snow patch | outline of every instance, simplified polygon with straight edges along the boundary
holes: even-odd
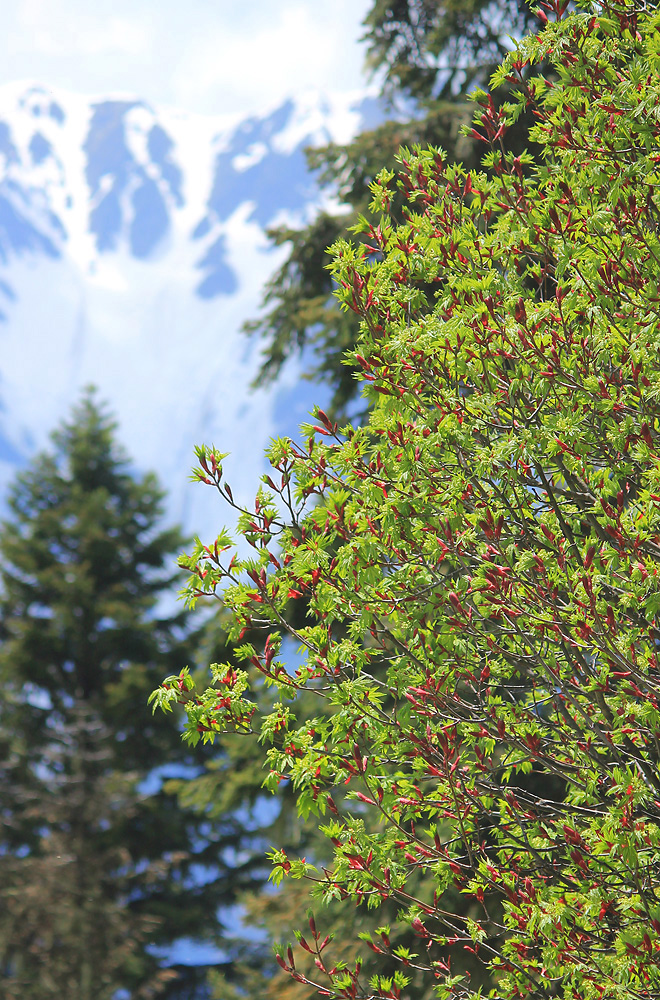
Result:
[[[310,216],[319,200],[313,181],[305,171],[302,147],[314,142],[347,141],[359,126],[362,95],[304,95],[258,116],[196,116],[171,108],[154,108],[132,95],[82,96],[28,82],[0,86],[0,197],[5,197],[5,217],[0,217],[0,301],[0,335],[0,496],[18,467],[47,445],[49,433],[69,412],[85,385],[93,383],[118,417],[120,438],[139,469],[154,468],[169,491],[169,517],[202,536],[212,536],[222,522],[235,520],[212,490],[188,482],[196,443],[213,444],[230,453],[224,469],[238,502],[249,504],[265,466],[264,449],[272,435],[293,434],[311,398],[309,384],[300,385],[298,362],[287,364],[276,387],[249,388],[259,366],[259,346],[240,333],[243,321],[257,314],[264,283],[286,257],[286,248],[271,249],[263,228],[274,220],[300,221]],[[104,202],[114,211],[104,241],[99,239],[101,222],[93,215]],[[91,149],[88,142],[93,123],[96,133]]]

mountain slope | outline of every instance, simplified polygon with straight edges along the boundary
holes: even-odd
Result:
[[[243,320],[255,314],[262,285],[281,256],[268,250],[264,229],[280,221],[304,218],[318,206],[318,193],[302,153],[306,145],[349,139],[377,110],[371,97],[336,98],[310,94],[248,119],[195,116],[125,98],[93,99],[38,86],[16,84],[0,90],[0,492],[16,469],[39,447],[86,383],[94,382],[119,416],[121,438],[140,467],[155,467],[172,496],[170,514],[198,533],[211,532],[224,514],[209,494],[186,483],[195,443],[208,442],[234,453],[226,468],[238,496],[248,497],[261,467],[263,447],[272,434],[292,432],[311,404],[310,390],[301,389],[294,364],[288,368],[277,388],[247,392],[257,364],[253,346],[238,331]]]

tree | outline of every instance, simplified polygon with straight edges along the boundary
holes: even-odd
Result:
[[[179,665],[196,640],[187,615],[164,613],[175,575],[167,565],[182,541],[177,530],[160,528],[163,496],[153,476],[134,477],[114,439],[114,425],[89,393],[53,438],[53,451],[38,457],[18,479],[9,497],[9,518],[0,530],[1,596],[0,806],[4,823],[0,840],[0,977],[3,997],[84,1000],[129,997],[201,998],[207,995],[205,964],[186,966],[167,955],[180,937],[222,945],[222,928],[215,913],[220,903],[231,904],[250,879],[252,860],[236,863],[230,853],[244,833],[244,818],[215,819],[192,807],[181,807],[163,785],[164,778],[197,774],[200,764],[182,744],[177,720],[145,717],[145,698],[165,669]]]
[[[290,246],[288,257],[265,287],[262,316],[245,324],[246,332],[260,336],[264,343],[263,363],[256,382],[275,378],[287,358],[307,345],[312,348],[313,374],[333,387],[333,409],[341,414],[355,407],[356,386],[355,371],[347,361],[346,352],[354,348],[360,327],[354,315],[339,311],[327,267],[326,248],[340,238],[362,241],[353,231],[370,202],[369,186],[382,167],[393,167],[400,147],[440,145],[449,159],[477,168],[481,153],[479,142],[463,131],[472,114],[467,95],[477,86],[484,86],[511,46],[509,36],[521,37],[539,21],[526,0],[375,0],[365,20],[369,68],[381,76],[391,119],[363,132],[347,145],[335,144],[308,150],[309,166],[318,173],[321,189],[343,204],[345,211],[333,214],[324,210],[305,227],[280,226],[269,233],[275,246]],[[523,114],[509,134],[510,149],[525,149],[531,117]],[[399,217],[406,193],[400,192],[392,206],[393,217]],[[500,103],[507,99],[507,83],[493,96]]]
[[[333,997],[400,997],[432,984],[438,997],[476,997],[462,958],[476,955],[494,981],[492,996],[637,1000],[660,992],[660,712],[660,587],[659,330],[660,243],[659,14],[630,0],[575,3],[546,3],[545,28],[507,57],[495,80],[511,84],[511,100],[498,108],[485,92],[476,94],[475,133],[486,149],[483,172],[448,164],[441,149],[402,151],[400,183],[414,209],[402,225],[391,219],[393,174],[386,169],[375,186],[367,235],[383,260],[343,241],[335,247],[333,272],[343,303],[361,318],[361,340],[354,354],[372,408],[365,424],[340,428],[319,409],[301,444],[281,439],[269,451],[272,468],[240,530],[255,549],[251,560],[226,559],[228,534],[186,556],[189,600],[217,591],[235,614],[234,638],[259,625],[269,634],[262,652],[248,641],[241,655],[280,695],[274,710],[261,719],[244,671],[218,665],[205,692],[186,674],[182,691],[167,682],[153,697],[164,708],[184,702],[190,743],[213,740],[218,732],[258,729],[269,748],[270,785],[291,781],[302,813],[322,816],[334,859],[323,867],[275,850],[274,878],[306,879],[318,904],[314,924],[277,957],[290,976]],[[374,911],[369,945],[376,962],[399,960],[397,974],[362,975],[362,957],[337,965],[321,925],[320,903],[337,897]],[[534,112],[541,160],[507,150],[506,131],[527,108]],[[382,906],[395,900],[418,939],[415,950],[392,949],[391,929],[378,921]],[[231,498],[222,481],[221,455],[200,447],[197,475]],[[289,673],[279,656],[280,635],[287,631],[302,646],[306,664]],[[296,629],[287,624],[287,602],[303,593],[308,601],[308,620]],[[296,709],[303,693],[319,705],[312,721]],[[470,903],[470,912],[451,906],[456,889]],[[528,73],[550,61],[553,79]],[[313,976],[300,962],[311,952]]]
[[[402,145],[441,143],[449,157],[475,167],[479,164],[480,144],[461,130],[472,116],[466,96],[472,86],[485,82],[510,46],[506,34],[520,35],[537,20],[526,2],[447,3],[375,3],[365,22],[370,51],[369,66],[384,75],[384,89],[392,119],[359,135],[346,146],[334,144],[306,151],[310,168],[318,173],[320,186],[349,210],[334,214],[323,211],[302,229],[284,225],[270,232],[274,244],[290,246],[289,256],[265,288],[262,318],[246,323],[246,331],[261,336],[264,346],[263,363],[256,382],[276,378],[287,356],[310,345],[313,373],[333,388],[332,412],[361,415],[355,404],[359,385],[346,352],[355,346],[359,325],[356,314],[339,310],[327,264],[327,247],[341,236],[361,242],[365,237],[353,230],[370,201],[369,185],[384,163],[394,165],[396,153]],[[293,923],[300,894],[291,886],[281,887],[276,902],[271,892],[250,889],[245,899],[250,923],[259,922],[270,941]],[[280,795],[278,835],[288,828],[286,843],[322,864],[327,859],[313,822],[301,825],[290,814],[291,796]],[[244,967],[243,988],[260,997],[281,991],[281,983],[270,980],[267,965],[255,983],[253,955]],[[342,935],[345,948],[350,948],[360,928],[342,906],[334,918],[335,946]],[[218,801],[228,804],[228,788],[224,766],[211,782],[201,777],[197,801],[218,791]],[[508,142],[522,151],[530,122],[524,114]],[[391,208],[398,218],[407,198],[399,191]],[[232,789],[242,774],[229,767]],[[223,979],[219,995],[224,997],[227,987]],[[262,829],[267,839],[276,833]],[[403,928],[398,943],[407,937]]]

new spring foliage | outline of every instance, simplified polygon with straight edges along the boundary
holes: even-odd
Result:
[[[365,981],[360,964],[335,968],[320,930],[303,941],[314,952],[320,992],[337,997],[403,997],[412,971],[434,983],[439,997],[475,995],[455,956],[467,949],[486,964],[497,997],[633,998],[658,996],[660,943],[660,584],[660,287],[660,17],[630,0],[574,5],[554,1],[541,6],[542,29],[510,55],[492,82],[510,84],[507,104],[478,92],[474,132],[484,143],[483,172],[447,165],[441,150],[402,151],[399,179],[386,171],[375,184],[365,249],[339,242],[333,249],[332,269],[340,300],[361,317],[362,338],[350,361],[359,363],[372,409],[364,426],[337,428],[320,409],[300,442],[277,440],[253,510],[241,516],[241,532],[255,551],[251,559],[238,560],[226,535],[183,559],[191,573],[187,597],[216,594],[234,611],[234,637],[260,623],[269,637],[263,649],[245,645],[243,655],[280,693],[274,711],[260,719],[243,671],[214,665],[212,686],[198,691],[185,671],[155,694],[157,703],[186,702],[189,739],[212,739],[217,731],[261,729],[273,786],[285,778],[298,789],[300,811],[324,815],[335,863],[323,870],[275,851],[275,875],[311,878],[318,896],[347,898],[375,907],[390,896],[399,901],[420,942],[416,953],[402,951],[398,976]],[[530,108],[536,117],[534,156],[507,154],[506,130]],[[216,452],[200,447],[198,475],[231,500]],[[287,631],[305,652],[305,665],[289,673],[277,653]],[[389,215],[394,183],[402,185],[417,210],[401,221]],[[303,597],[309,610],[304,628],[287,626],[288,602]],[[305,688],[317,697],[317,717],[296,718],[296,697]],[[459,914],[446,907],[447,887],[459,887],[471,903]],[[390,953],[387,928],[380,927],[370,940],[372,954]],[[304,983],[291,948],[277,960]],[[333,789],[351,793],[338,808]]]

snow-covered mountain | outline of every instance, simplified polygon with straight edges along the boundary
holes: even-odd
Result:
[[[378,115],[376,99],[362,95],[335,97],[312,94],[289,101],[270,112],[245,119],[197,116],[127,98],[89,98],[29,84],[0,87],[0,495],[17,468],[47,442],[47,436],[89,382],[97,385],[119,419],[121,438],[139,468],[154,468],[171,494],[170,515],[192,532],[211,533],[224,515],[209,491],[187,483],[195,443],[212,443],[233,454],[226,471],[237,495],[251,496],[262,465],[263,448],[271,435],[292,432],[318,394],[300,386],[295,365],[290,365],[275,389],[247,390],[258,364],[258,348],[239,332],[242,321],[256,314],[262,285],[283,257],[269,249],[264,229],[283,220],[303,220],[318,207],[318,193],[305,165],[305,146],[348,139]]]

